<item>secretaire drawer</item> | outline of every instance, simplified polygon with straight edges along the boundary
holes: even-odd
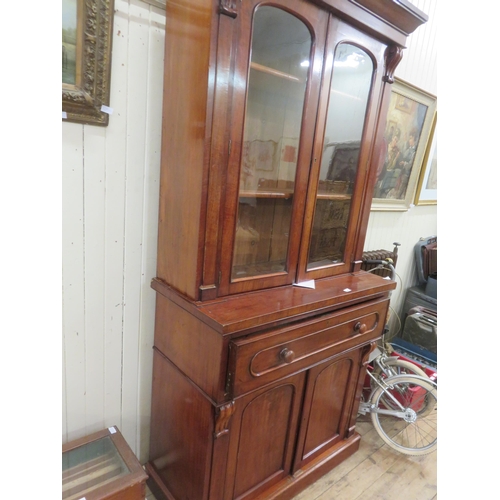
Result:
[[[286,327],[280,328],[233,341],[230,344],[228,375],[226,389],[234,397],[259,387],[264,384],[316,364],[331,356],[380,336],[384,326],[389,300],[385,299],[360,306],[356,306]]]

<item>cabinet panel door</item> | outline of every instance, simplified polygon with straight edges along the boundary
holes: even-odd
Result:
[[[231,422],[228,467],[226,477],[225,500],[253,498],[260,493],[290,474],[303,392],[305,375],[302,373],[288,378],[281,382],[265,389],[253,392],[235,401],[235,410]]]
[[[220,295],[234,293],[293,283],[295,278],[305,198],[320,85],[328,14],[305,0],[277,0],[268,5],[258,0],[241,2],[241,9],[235,21],[238,27],[234,36],[234,63],[231,112],[231,124],[228,141],[230,149],[225,194],[225,210],[222,238]]]
[[[308,462],[347,437],[348,428],[353,405],[361,359],[361,350],[357,349],[314,367],[309,372],[305,396],[303,413],[294,470],[298,469]]]

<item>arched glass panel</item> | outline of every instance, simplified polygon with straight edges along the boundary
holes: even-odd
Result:
[[[231,278],[236,279],[286,271],[289,238],[299,144],[312,43],[311,33],[302,21],[284,10],[268,6],[258,7],[254,15],[250,67],[248,82],[240,172],[239,199]]]
[[[371,58],[361,49],[346,42],[338,46],[335,54],[334,65],[324,137],[319,181],[307,270],[313,269],[343,262],[351,204],[358,167],[361,140],[363,132],[374,67]]]

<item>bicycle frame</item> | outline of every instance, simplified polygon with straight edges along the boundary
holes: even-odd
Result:
[[[367,373],[378,386],[381,387],[387,397],[388,397],[399,407],[400,411],[388,409],[378,409],[372,404],[371,400],[375,389],[372,390],[367,402],[361,402],[358,410],[360,414],[365,415],[368,413],[376,413],[389,415],[404,419],[408,418],[408,409],[400,403],[401,402],[389,391],[395,387],[391,383],[391,378],[385,379],[380,379],[376,377],[367,369]],[[423,381],[437,388],[437,384],[429,379],[427,378],[416,375],[412,375],[411,378],[417,380]],[[394,376],[393,379],[397,379],[398,376]],[[415,395],[417,395],[419,391],[415,391]],[[390,381],[386,384],[386,380]],[[415,411],[414,407],[411,411]]]
[[[389,356],[384,352],[382,352],[372,360],[372,362],[377,364],[380,368],[383,373],[388,377],[396,375],[398,373],[391,369],[391,367],[385,364],[385,360],[389,358]],[[369,373],[373,380],[375,380],[375,379],[371,373]],[[369,372],[369,370],[366,371]]]

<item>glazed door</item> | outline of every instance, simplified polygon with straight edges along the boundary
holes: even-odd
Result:
[[[301,373],[289,377],[270,387],[252,392],[236,400],[234,413],[231,419],[230,440],[227,464],[224,500],[248,500],[265,491],[291,473],[297,430],[304,387],[305,374]]]
[[[242,3],[233,28],[234,43],[230,110],[228,145],[229,150],[219,263],[219,296],[321,278],[352,271],[353,262],[361,257],[363,219],[368,214],[372,191],[369,187],[369,169],[374,161],[374,141],[383,83],[385,45],[305,0],[296,0],[265,2],[255,0]]]
[[[347,353],[336,358],[325,362],[309,370],[305,393],[303,409],[294,467],[294,471],[296,471],[325,451],[346,438],[349,429],[357,385],[361,361],[361,348]]]
[[[225,218],[223,224],[219,295],[246,291],[293,283],[296,276],[297,262],[314,133],[328,17],[326,12],[304,0],[278,0],[271,3],[254,0],[241,2],[235,39],[232,110],[228,146],[230,150],[225,194],[226,200]]]
[[[362,219],[369,209],[371,198],[368,173],[371,166],[376,170],[378,157],[374,154],[374,141],[382,89],[383,65],[386,45],[366,35],[331,15],[329,26],[325,62],[311,168],[299,263],[298,281],[317,279],[352,271],[353,262],[361,257],[364,235],[359,230],[364,226]]]

